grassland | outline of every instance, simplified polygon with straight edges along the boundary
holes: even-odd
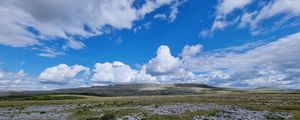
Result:
[[[24,96],[17,96],[11,95],[13,96],[0,97],[0,101],[23,101],[32,100],[30,101],[35,100],[62,100],[77,99],[83,99],[86,97],[81,97],[77,95],[78,96],[74,95],[40,95]]]
[[[0,100],[0,108],[14,108],[23,109],[29,106],[62,105],[76,105],[76,108],[67,110],[64,110],[71,114],[67,118],[71,120],[75,119],[79,120],[86,119],[106,119],[120,117],[128,115],[142,116],[142,119],[149,120],[180,120],[193,119],[193,116],[199,115],[212,116],[221,111],[216,110],[188,111],[183,114],[179,115],[154,115],[140,109],[142,105],[143,106],[158,106],[167,104],[178,103],[184,103],[199,104],[212,103],[220,105],[232,105],[240,107],[251,110],[261,111],[282,112],[290,113],[293,117],[290,119],[299,120],[300,118],[300,93],[262,93],[240,92],[231,92],[227,93],[211,93],[213,94],[208,93],[195,95],[170,95],[148,96],[137,96],[115,97],[99,97],[95,96],[73,95],[52,95],[40,96],[22,97],[3,99]],[[282,119],[271,116],[267,116],[266,118],[271,119]]]

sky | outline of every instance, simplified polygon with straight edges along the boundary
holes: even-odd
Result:
[[[182,83],[200,83],[214,86],[238,88],[251,88],[268,87],[290,89],[300,89],[300,0],[294,0],[161,0],[34,0],[0,0],[0,91],[21,90],[48,90],[64,88],[84,87],[101,85],[137,83],[159,83],[163,84]]]

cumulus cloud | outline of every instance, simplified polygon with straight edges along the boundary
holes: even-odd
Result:
[[[157,52],[157,56],[152,59],[139,70],[132,69],[131,67],[121,62],[116,61],[118,62],[108,63],[109,62],[103,63],[96,63],[95,66],[94,73],[92,79],[93,82],[104,83],[111,83],[109,84],[116,83],[171,83],[194,82],[199,82],[201,81],[198,76],[182,68],[180,59],[172,56],[169,47],[163,45],[158,48]],[[199,47],[199,45],[194,45],[196,46],[190,46],[193,47]],[[194,49],[196,48],[191,48]]]
[[[144,66],[146,70],[146,72],[152,75],[157,75],[170,74],[176,72],[180,66],[180,63],[179,58],[176,58],[171,55],[169,47],[163,45],[159,47],[156,54],[157,54],[157,56],[149,61],[149,63],[148,63]]]
[[[100,35],[106,32],[105,28],[110,27],[114,29],[131,29],[133,26],[133,22],[137,20],[143,19],[145,15],[152,12],[161,6],[174,4],[174,0],[146,0],[144,3],[133,6],[137,4],[135,0],[88,0],[90,1],[72,0],[31,0],[25,1],[11,0],[9,1],[0,1],[0,15],[2,19],[0,21],[0,27],[5,29],[0,29],[0,44],[12,47],[44,46],[51,46],[51,44],[45,45],[45,41],[50,41],[59,38],[63,40],[63,48],[80,49],[84,48],[85,46],[83,39],[93,36]],[[41,56],[49,56],[49,54],[38,54]]]
[[[158,48],[156,57],[152,58],[149,62],[142,67],[141,72],[147,74],[147,77],[145,76],[143,78],[148,78],[148,82],[149,80],[149,76],[151,81],[149,82],[163,83],[176,83],[197,82],[203,82],[198,75],[197,75],[192,72],[188,71],[184,69],[181,63],[182,59],[175,57],[171,55],[170,50],[168,46],[163,45]],[[197,45],[193,46],[186,46],[184,50],[183,51],[184,58],[188,58],[188,56],[192,56],[200,52],[200,45]],[[137,82],[139,82],[139,79],[137,79]]]
[[[95,65],[95,69],[93,70],[94,74],[92,78],[93,81],[105,83],[127,83],[132,81],[137,73],[138,73],[138,71],[131,69],[131,67],[121,62],[117,61],[112,63],[105,62],[107,63],[96,63]]]
[[[107,62],[105,63],[97,63],[95,64],[95,68],[93,71],[92,81],[96,83],[108,84],[121,83],[135,83],[133,82],[142,83],[148,83],[155,82],[156,80],[156,78],[148,74],[143,70],[136,70],[131,68],[130,66],[118,61],[116,61],[112,63]]]
[[[186,59],[194,56],[201,52],[202,48],[203,48],[202,45],[198,44],[196,45],[191,45],[193,46],[188,45],[184,46],[184,47],[181,54],[180,54],[184,60],[185,59]]]
[[[59,64],[59,65],[52,67],[48,68],[41,72],[41,73],[39,76],[39,78],[40,82],[44,83],[59,84],[64,84],[68,83],[77,82],[81,80],[88,80],[88,75],[89,77],[90,72],[89,68],[88,68],[84,66],[79,65],[69,66],[65,64]]]

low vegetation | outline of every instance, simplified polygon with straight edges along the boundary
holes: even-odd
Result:
[[[36,100],[63,100],[78,99],[84,99],[84,97],[73,95],[43,95],[27,96],[17,96],[11,95],[13,96],[0,97],[0,100],[3,101],[21,101]]]
[[[212,91],[205,91],[200,94],[174,95],[127,96],[111,97],[83,95],[59,94],[28,96],[9,96],[0,98],[0,113],[3,114],[8,115],[8,118],[16,117],[23,118],[19,115],[33,115],[38,114],[46,117],[41,119],[62,119],[61,116],[65,116],[64,119],[75,120],[107,120],[119,118],[126,119],[129,117],[134,117],[143,120],[190,120],[197,116],[217,116],[221,113],[226,113],[226,111],[212,109],[191,111],[186,111],[181,114],[154,114],[144,109],[145,106],[153,106],[155,109],[165,105],[174,104],[212,104],[224,106],[229,105],[251,111],[269,111],[271,114],[265,114],[264,118],[278,120],[285,119],[286,116],[292,116],[288,119],[296,120],[300,120],[300,96],[299,92],[280,92],[246,91],[228,90],[224,92]],[[189,84],[177,85],[183,87],[192,87]],[[51,118],[49,116],[58,114],[58,116]],[[0,116],[0,118],[4,116]],[[29,116],[25,116],[24,118]]]

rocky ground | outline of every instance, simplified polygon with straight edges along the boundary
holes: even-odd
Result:
[[[175,115],[179,116],[187,112],[192,112],[197,113],[199,111],[213,111],[211,110],[219,111],[214,114],[208,115],[200,115],[195,114],[192,120],[229,120],[227,119],[236,120],[258,120],[277,119],[275,118],[284,119],[288,119],[292,118],[292,115],[288,113],[282,112],[258,111],[250,110],[236,106],[230,105],[219,105],[211,103],[202,104],[179,103],[175,104],[168,104],[157,106],[136,106],[132,108],[145,112],[149,115]],[[64,120],[71,117],[71,111],[79,107],[89,106],[91,105],[79,105],[69,104],[67,105],[51,105],[35,106],[31,106],[23,108],[0,108],[0,120],[35,120],[39,119],[60,120]],[[134,115],[133,113],[123,116],[118,116],[114,119],[121,120],[140,120],[145,117],[138,114]],[[132,107],[126,107],[112,108],[115,109],[129,109]],[[106,108],[98,108],[97,111],[101,112]],[[99,115],[101,116],[95,116],[95,118],[101,118],[104,114]]]
[[[59,120],[64,120],[68,118],[70,114],[68,111],[72,110],[78,107],[77,105],[46,105],[44,106],[31,106],[23,108],[0,108],[0,120],[38,120],[42,119]]]
[[[174,114],[176,115],[180,115],[188,111],[192,112],[201,111],[205,111],[216,110],[221,111],[212,116],[194,116],[193,120],[226,120],[230,119],[243,120],[261,120],[270,119],[267,117],[273,117],[285,119],[288,119],[292,117],[290,114],[286,113],[275,112],[263,111],[255,111],[235,106],[229,105],[218,105],[214,104],[210,103],[212,104],[172,104],[160,106],[147,106],[142,108],[147,111],[151,114],[166,115],[170,115]]]

